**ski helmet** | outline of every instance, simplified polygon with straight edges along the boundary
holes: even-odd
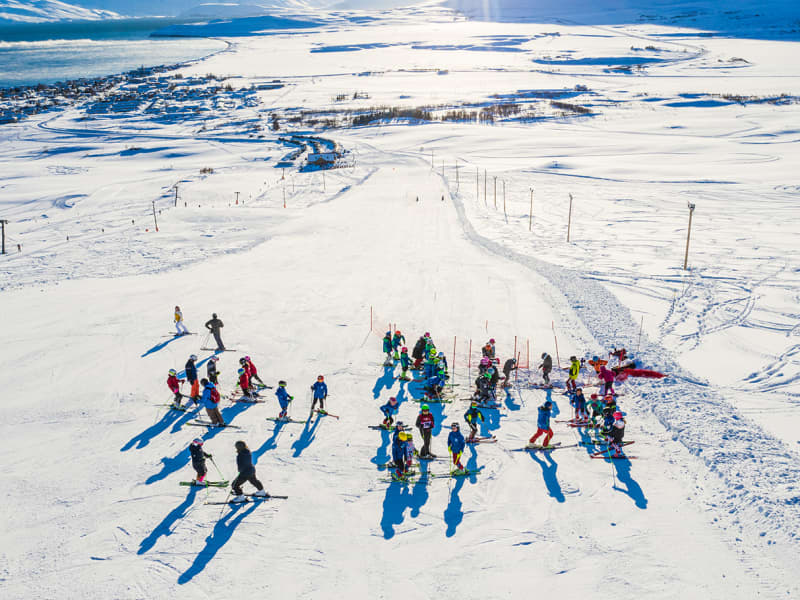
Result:
[[[431,336],[432,335],[428,332],[425,332],[424,337],[426,338],[430,338]]]
[[[279,386],[281,387],[285,387],[287,385],[286,381],[282,380],[281,379],[278,383]]]
[[[396,336],[400,336],[402,335],[400,330],[396,330],[395,333]]]
[[[577,358],[573,355],[574,356],[570,356],[570,361],[575,362],[577,361]]]
[[[472,399],[470,406],[473,407],[477,407],[477,401],[473,400]]]
[[[435,357],[437,354],[437,352],[435,348],[431,348],[429,353],[431,357]]]
[[[397,401],[396,397],[390,397],[389,400],[389,402],[393,404],[397,402]]]
[[[490,359],[487,357],[483,357],[480,362],[481,365],[486,365],[490,364]]]
[[[245,356],[244,358],[247,362],[251,362],[251,360],[250,356]]]
[[[398,434],[398,438],[402,441],[406,441],[408,437],[408,434],[405,432],[401,432]]]
[[[439,352],[438,355],[439,358],[444,358],[445,356],[444,352]]]
[[[241,451],[247,449],[247,446],[245,442],[241,440],[239,440],[235,442],[235,447],[237,451]]]
[[[245,369],[241,368],[237,370],[238,375],[242,375],[245,374]]]
[[[495,344],[496,342],[494,338],[491,338],[489,341],[490,344]]]
[[[201,446],[203,445],[204,441],[202,438],[196,438],[192,441],[192,445]]]
[[[174,369],[170,369],[168,373],[171,376],[176,376],[177,374],[176,370]]]
[[[455,429],[459,429],[460,427],[459,423],[458,422],[454,422],[451,424],[451,428]]]
[[[583,392],[583,391],[581,387],[577,387],[575,391],[577,394],[579,391],[582,396]]]
[[[621,419],[623,418],[623,414],[619,411],[618,411],[613,414],[613,418],[617,420]]]
[[[552,405],[552,401],[548,400],[542,405],[546,408],[550,408]]]
[[[324,376],[320,374],[319,376],[318,374],[317,381],[324,381]]]
[[[491,379],[492,375],[489,371],[488,369],[483,375],[483,377],[488,378],[486,379]]]
[[[391,332],[389,331],[388,330],[385,334],[386,337],[391,337]]]
[[[599,361],[599,357],[595,355],[594,357],[593,355],[592,361],[595,362]]]
[[[541,356],[542,359],[546,358],[547,354],[546,352],[543,352]]]
[[[429,411],[429,407],[428,404],[422,404],[421,407],[421,411]]]
[[[408,351],[407,347],[402,347],[401,349],[401,353],[407,353]]]
[[[197,360],[197,356],[194,354],[193,354],[189,357],[191,361],[195,361]]]
[[[217,317],[217,313],[212,313],[212,318],[216,319]]]
[[[402,430],[405,426],[405,424],[401,421],[397,421],[399,422],[396,422],[395,426],[397,430]]]

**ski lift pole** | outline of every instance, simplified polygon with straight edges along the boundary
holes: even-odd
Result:
[[[560,360],[557,342],[557,338],[554,327],[554,323],[555,322],[551,321],[551,327],[553,332],[554,338],[557,357],[557,365],[560,370],[560,364]]]

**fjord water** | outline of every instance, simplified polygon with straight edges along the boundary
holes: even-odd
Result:
[[[225,44],[221,41],[203,38],[150,38],[151,34],[164,26],[175,23],[175,19],[121,19],[113,20],[38,24],[0,25],[0,87],[21,86],[114,74],[145,66],[177,63],[202,57],[224,48]]]

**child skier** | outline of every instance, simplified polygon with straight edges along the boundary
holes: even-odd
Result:
[[[249,373],[251,381],[254,380],[258,381],[262,387],[266,387],[264,383],[258,374],[257,369],[252,360],[250,356],[245,356],[244,359],[249,369]]]
[[[400,330],[396,330],[392,339],[391,345],[392,343],[393,356],[394,360],[399,360],[399,350],[402,345],[405,344],[405,339]]]
[[[615,374],[612,370],[608,369],[604,365],[599,368],[598,374],[601,381],[604,385],[601,389],[601,394],[605,396],[614,393],[613,386],[615,379]]]
[[[404,381],[409,381],[413,378],[407,373],[411,365],[411,360],[409,356],[407,347],[402,347],[400,357],[400,364],[402,372],[398,379]]]
[[[549,386],[550,382],[549,375],[552,370],[553,363],[552,362],[552,357],[547,353],[545,352],[541,354],[542,362],[537,369],[542,369],[543,379],[544,385]]]
[[[614,457],[622,457],[622,450],[625,426],[625,421],[621,412],[617,411],[613,414],[614,421],[610,429],[610,449],[614,450]]]
[[[204,443],[203,438],[195,438],[189,446],[192,466],[196,472],[197,475],[193,482],[202,484],[207,474],[207,470],[205,462],[205,458],[212,458],[212,454],[205,452],[202,447]]]
[[[448,437],[448,449],[451,454],[453,464],[456,470],[455,473],[463,473],[465,469],[460,460],[461,457],[466,444],[465,440],[459,429],[459,424],[455,421],[451,426],[451,431]]]
[[[477,402],[473,400],[470,405],[470,407],[464,414],[464,418],[470,428],[470,434],[467,440],[474,440],[477,434],[478,421],[484,421],[484,417],[481,411],[479,410]]]
[[[603,414],[604,403],[602,399],[597,395],[593,394],[590,399],[589,406],[591,409],[591,426],[596,429],[598,420]]]
[[[195,362],[197,361],[197,355],[192,354],[189,358],[185,366],[185,371],[186,379],[191,385],[190,397],[195,404],[198,404],[200,396],[197,370]]]
[[[529,439],[529,444],[533,446],[540,435],[545,434],[542,447],[547,447],[549,444],[551,439],[554,434],[549,422],[552,415],[552,401],[548,400],[543,405],[538,408],[537,431],[535,435]]]
[[[383,366],[393,366],[392,351],[392,341],[391,332],[387,331],[383,339],[383,346],[382,344],[383,351],[386,355],[385,362],[384,360]]]
[[[446,357],[444,352],[439,352],[437,356],[439,369],[444,371],[445,380],[448,378],[448,367]]]
[[[250,400],[254,398],[254,395],[251,389],[250,379],[247,370],[243,367],[238,369],[237,373],[238,375],[238,381],[241,392],[246,399]]]
[[[209,360],[207,364],[207,374],[208,380],[217,385],[218,381],[219,372],[217,369],[218,356],[212,356]]]
[[[311,409],[312,414],[318,401],[320,406],[319,411],[321,413],[325,413],[324,402],[327,397],[328,390],[323,375],[319,375],[316,382],[310,387],[313,392],[313,399]]]
[[[423,388],[427,396],[441,401],[444,386],[446,382],[444,370],[439,370],[435,375],[427,379]]]
[[[256,497],[266,497],[268,495],[264,489],[262,484],[257,478],[255,468],[252,461],[252,456],[250,451],[245,442],[240,440],[234,443],[237,453],[237,462],[238,474],[232,483],[232,491],[236,496],[230,501],[236,503],[246,502],[247,499],[243,492],[241,487],[244,482],[249,482],[256,487],[257,491],[252,495]]]
[[[202,396],[203,403],[211,423],[216,426],[224,426],[226,425],[223,419],[218,406],[220,401],[219,393],[214,383],[211,382],[204,378],[200,381],[204,385],[204,390]]]
[[[184,335],[189,333],[184,323],[182,313],[179,306],[175,306],[174,317],[174,321],[177,333],[175,334],[178,336]]]
[[[412,351],[412,357],[414,361],[413,369],[417,370],[421,367],[424,357],[426,342],[425,336],[421,336],[416,343]]]
[[[183,396],[180,392],[180,385],[185,381],[182,379],[178,379],[176,369],[169,369],[167,383],[170,390],[174,395],[173,402],[173,406],[179,409]]]
[[[392,479],[401,481],[406,479],[407,466],[406,465],[407,433],[403,431],[399,431],[394,437],[392,445],[392,458],[395,468],[395,470],[392,475]]]
[[[387,429],[391,428],[393,421],[393,415],[399,412],[399,408],[396,397],[390,397],[388,402],[380,407],[380,409],[384,416],[385,417],[382,423],[382,426]]]
[[[579,375],[581,365],[579,360],[575,356],[571,356],[570,359],[571,364],[568,370],[568,377],[566,383],[566,388],[567,392],[572,391],[574,392],[577,387],[577,379]]]
[[[278,388],[276,392],[281,409],[281,411],[278,416],[278,419],[283,420],[288,420],[288,416],[287,412],[289,404],[293,399],[293,396],[289,395],[286,389],[287,382],[281,380],[278,384]]]
[[[435,423],[434,417],[430,412],[428,404],[422,404],[420,413],[416,420],[416,426],[420,431],[422,437],[423,443],[420,453],[420,458],[436,458],[430,451],[430,446],[432,431],[434,427]]]
[[[586,403],[586,399],[581,388],[577,388],[572,398],[572,403],[575,410],[575,415],[574,420],[578,423],[587,423],[588,417]]]

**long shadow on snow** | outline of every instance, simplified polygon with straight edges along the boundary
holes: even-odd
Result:
[[[151,440],[171,426],[172,424],[174,432],[191,419],[197,416],[197,411],[190,411],[182,412],[164,407],[165,412],[157,422],[132,438],[119,450],[122,452],[129,450],[135,446],[139,449],[143,448],[148,445]]]
[[[306,422],[299,437],[292,446],[294,452],[293,457],[299,457],[306,448],[314,441],[317,428],[321,422],[322,416],[316,413],[316,418],[314,419],[313,424],[309,427],[310,420]]]
[[[277,448],[277,439],[282,431],[286,423],[280,422],[276,422],[271,437],[266,439],[262,445],[257,449],[252,451],[252,456],[254,463],[265,453],[270,450]]]
[[[190,463],[190,455],[188,446],[172,457],[165,457],[161,459],[162,465],[162,469],[157,473],[144,480],[148,485],[161,480]],[[221,411],[223,418],[226,423],[231,423],[234,417],[248,408],[253,404],[241,403],[237,403],[232,406],[227,407]],[[208,428],[201,436],[205,441],[209,441],[226,430],[220,428]],[[199,427],[197,431],[203,431]]]
[[[409,490],[409,485],[398,482],[389,483],[387,489],[383,504],[383,512],[380,524],[383,531],[384,539],[391,539],[395,534],[395,527],[403,523],[405,510],[410,509],[410,517],[418,517],[421,508],[428,500],[427,482],[422,477],[413,485],[413,489]]]
[[[377,379],[372,391],[374,400],[375,399],[379,398],[381,390],[385,387],[388,391],[394,384],[394,366],[389,367],[383,367],[384,371],[382,376]]]
[[[199,552],[191,566],[179,576],[177,583],[182,585],[187,583],[204,570],[220,549],[230,540],[236,527],[257,508],[258,503],[249,503],[245,505],[233,505],[229,513],[217,521],[212,532],[206,539],[206,546]],[[244,506],[250,507],[244,510]]]
[[[557,472],[558,464],[552,459],[552,452],[543,452],[543,459],[541,459],[538,452],[530,450],[529,454],[534,461],[539,464],[542,470],[543,479],[550,496],[562,503],[566,502],[557,477]]]
[[[511,392],[511,388],[504,388],[505,396],[504,401],[506,408],[510,411],[517,411],[521,410],[522,406],[521,404],[517,404],[516,401]]]
[[[448,504],[444,512],[444,519],[447,526],[445,533],[446,537],[452,537],[463,519],[464,514],[459,494],[468,477],[458,477],[451,491]],[[465,466],[470,470],[477,469],[477,452],[475,446],[469,446],[470,456]],[[470,477],[471,483],[475,483],[475,477]]]
[[[194,503],[199,487],[190,487],[186,498],[165,517],[154,529],[149,535],[140,542],[140,547],[136,554],[141,555],[149,551],[156,543],[161,536],[165,537],[172,534],[172,526],[180,520],[185,517],[188,511]]]
[[[166,347],[169,344],[185,336],[177,336],[162,342],[160,342],[154,346],[143,353],[140,357],[143,358],[149,355],[159,351]]]
[[[641,509],[646,509],[648,502],[641,488],[637,482],[633,480],[630,473],[631,465],[630,460],[612,459],[613,465],[616,470],[616,476],[620,483],[624,484],[627,489],[614,485],[613,489],[620,491],[631,497],[634,501],[636,506]]]
[[[392,459],[388,452],[388,449],[391,443],[391,431],[385,430],[380,430],[381,436],[381,445],[377,448],[375,457],[371,458],[372,463],[380,467],[380,466],[388,463]]]

